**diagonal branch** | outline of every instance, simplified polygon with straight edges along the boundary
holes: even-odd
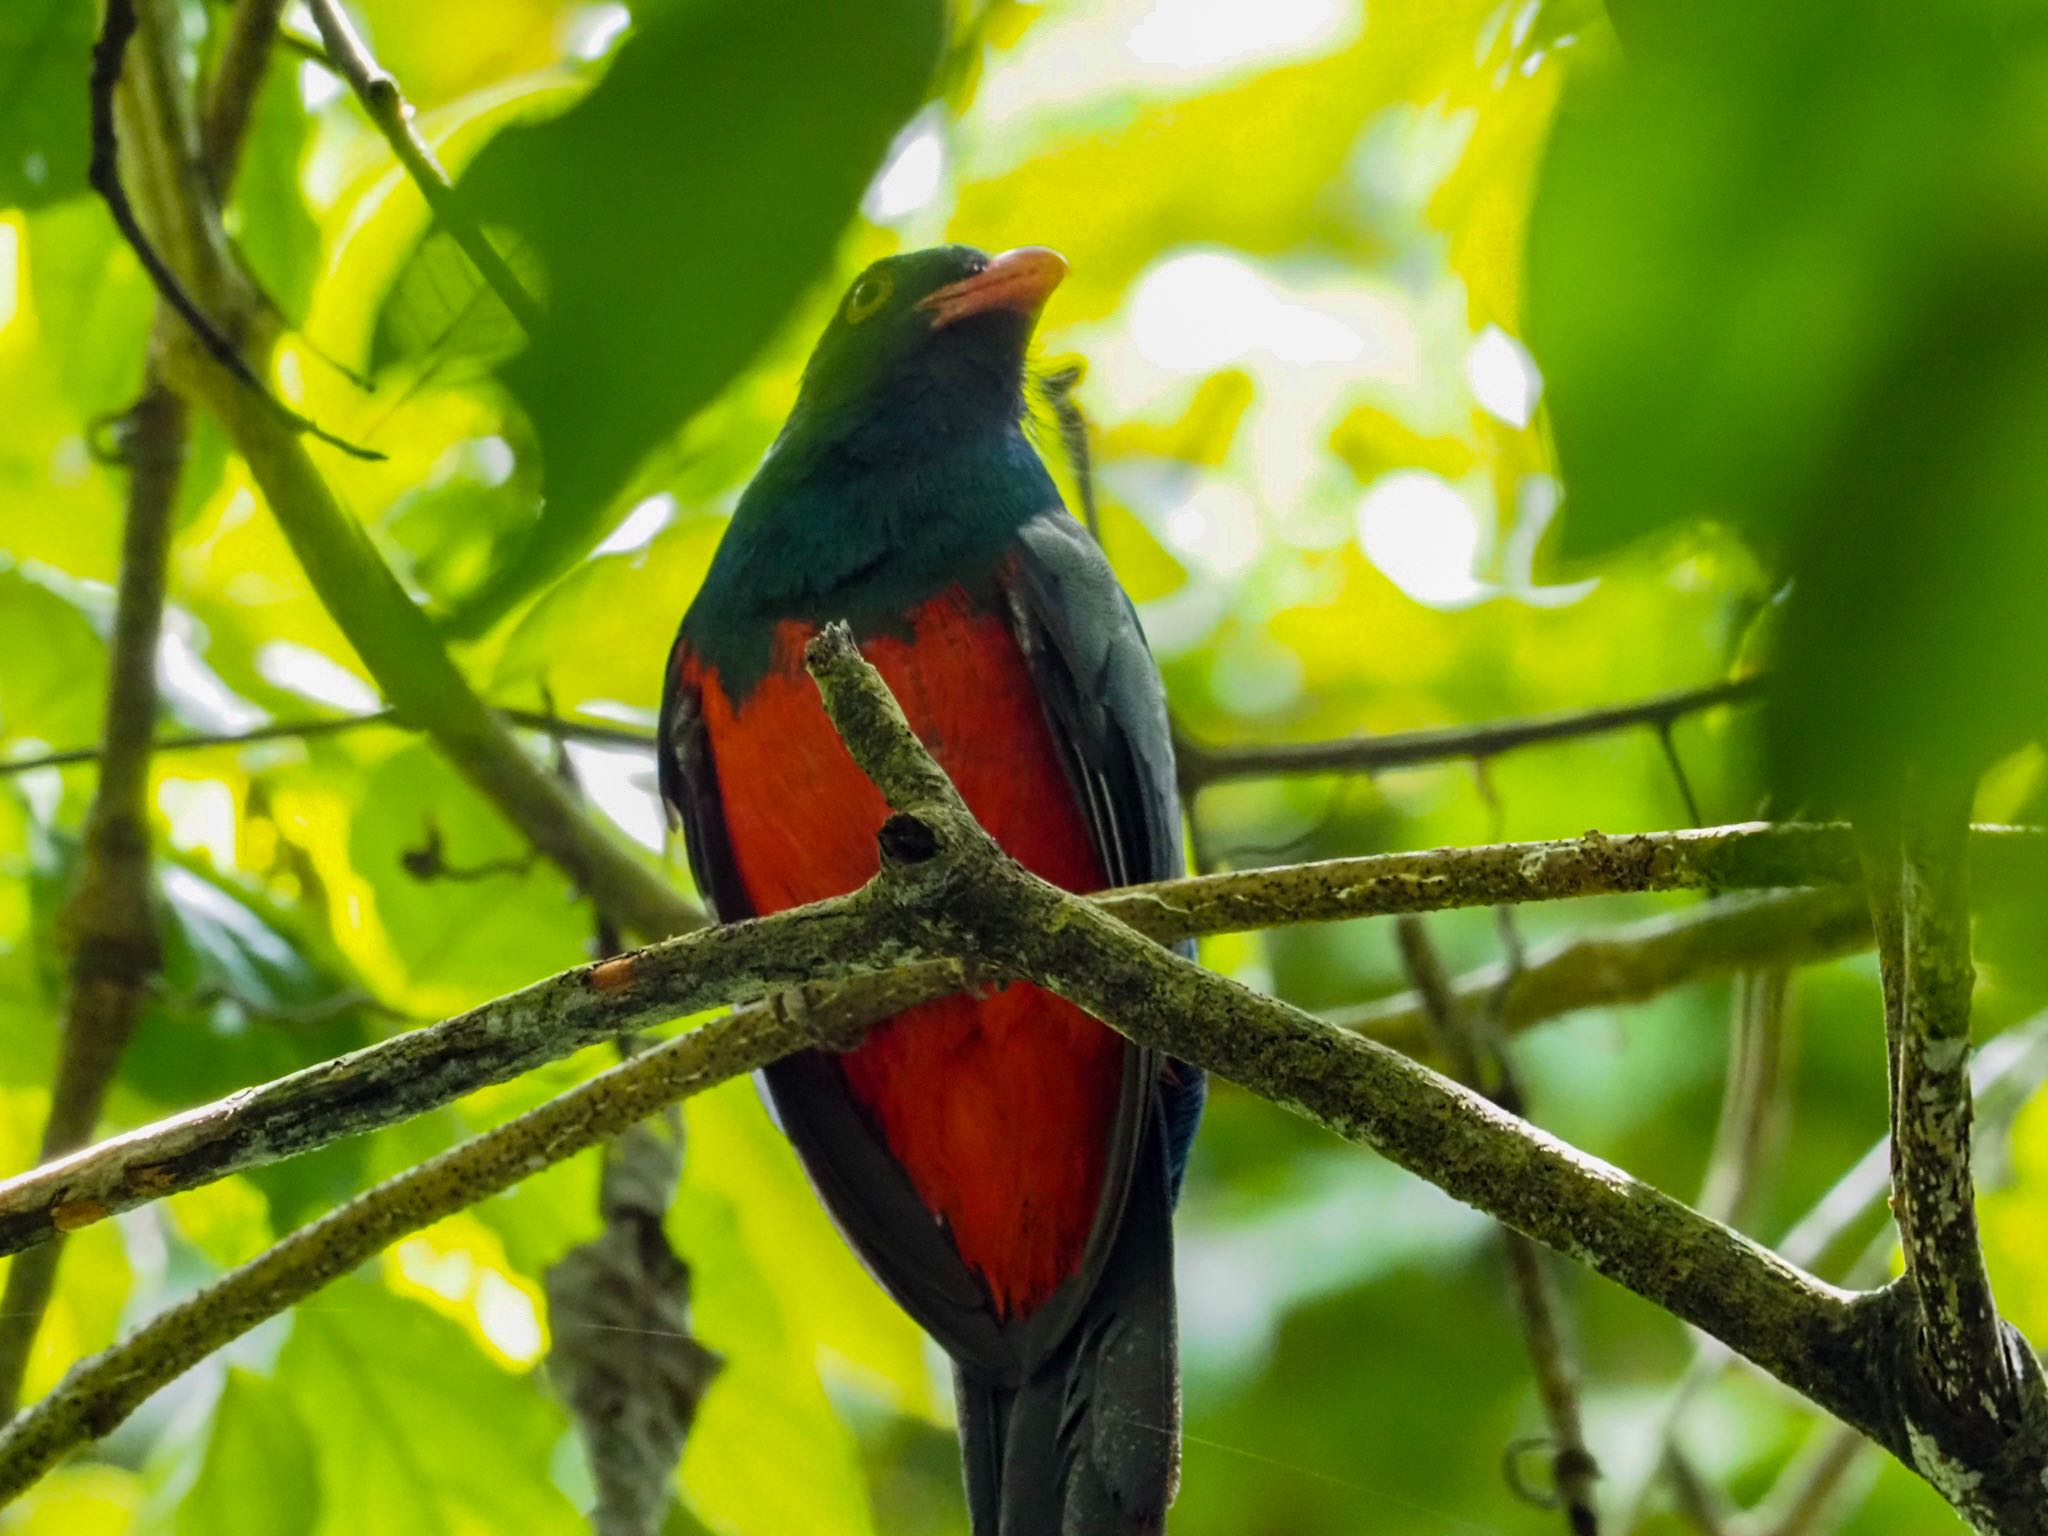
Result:
[[[401,1120],[614,1035],[789,982],[791,969],[761,969],[773,945],[742,951],[748,925],[663,942],[611,964],[618,1002],[629,1014],[555,1004],[576,997],[587,969],[565,973],[463,1014],[143,1128],[0,1183],[0,1255],[166,1195]],[[1854,849],[1847,828],[1790,824],[1746,826],[1383,855],[1198,877],[1105,893],[1094,900],[1121,922],[1155,939],[1169,940],[1305,922],[1630,891],[1844,880],[1855,876]],[[849,1007],[868,995],[923,1001],[958,989],[957,973],[927,967],[921,972],[849,982]],[[2034,833],[1986,832],[1978,834],[1993,863],[2037,864],[2048,850]],[[811,979],[848,975],[859,966],[819,953]]]
[[[1828,1188],[1785,1232],[1775,1249],[1789,1261],[1845,1283],[1863,1283],[1859,1277],[1884,1275],[1892,1243],[1888,1230],[1873,1244],[1867,1239],[1888,1214],[1890,1137],[1879,1140]],[[1971,1066],[1973,1094],[1982,1111],[1975,1128],[1980,1149],[2009,1134],[2012,1120],[2048,1079],[2048,1014],[2039,1015],[2010,1029],[1991,1041]],[[1716,1340],[1697,1339],[1692,1360],[1656,1415],[1654,1438],[1659,1446],[1673,1444],[1682,1420],[1696,1399],[1735,1358]],[[1627,1534],[1640,1527],[1651,1482],[1641,1481],[1615,1504],[1622,1512],[1615,1529]],[[1660,1453],[1647,1470],[1654,1474],[1666,1459]]]
[[[211,347],[188,333],[161,351],[168,382],[215,414],[250,470],[315,591],[396,711],[425,730],[460,773],[616,923],[645,938],[686,930],[703,921],[696,908],[581,812],[550,773],[527,757],[502,720],[479,699],[454,663],[431,622],[406,592],[360,524],[341,506],[291,423],[280,418],[268,396],[251,391]],[[197,176],[176,176],[165,187],[176,224],[191,230],[187,284],[201,296],[247,290],[219,230],[218,210]],[[178,141],[168,100],[148,116],[138,149],[168,156]]]
[[[1060,992],[1137,1040],[1202,1065],[1418,1172],[1445,1190],[1694,1323],[1903,1456],[1915,1454],[1900,1430],[1890,1368],[1899,1328],[1889,1292],[1858,1297],[1830,1286],[1627,1174],[1575,1150],[1393,1052],[1220,978],[1134,932],[1097,904],[1039,882],[992,845],[911,735],[883,685],[840,628],[813,645],[813,669],[844,742],[896,809],[881,833],[881,873],[854,896],[723,930],[730,980],[762,961],[763,933],[779,935],[778,975],[805,955],[822,972],[913,959],[958,959],[981,975],[1018,974]],[[560,1125],[560,1139],[523,1147],[515,1168],[496,1162],[507,1144],[482,1138],[406,1177],[421,1180],[362,1199],[313,1228],[334,1239],[290,1239],[178,1313],[172,1325],[144,1325],[153,1348],[137,1353],[127,1343],[80,1366],[60,1391],[0,1434],[0,1488],[20,1487],[65,1446],[112,1426],[159,1382],[409,1228],[541,1166],[577,1136]],[[696,1084],[817,1041],[821,999],[798,1008],[748,1010],[749,1043],[689,1079]],[[2007,1464],[1966,1462],[2001,1535],[2038,1532],[2039,1520],[2015,1516],[2014,1488],[2026,1488],[2036,1516],[2042,1447],[2015,1444]],[[733,1046],[731,1021],[675,1040],[607,1074],[615,1085],[708,1039]],[[634,992],[646,955],[571,974],[586,993]]]
[[[112,1430],[151,1394],[235,1338],[340,1278],[396,1240],[510,1187],[536,1171],[609,1139],[665,1106],[807,1046],[848,1043],[864,1025],[833,1009],[761,1006],[741,1011],[634,1057],[521,1117],[396,1176],[287,1237],[253,1260],[150,1320],[114,1346],[78,1364],[49,1396],[0,1430],[0,1506],[16,1497],[74,1447]]]
[[[258,484],[319,597],[394,708],[408,721],[418,723],[463,776],[621,927],[645,938],[683,931],[702,921],[696,910],[579,809],[556,779],[523,751],[501,717],[483,703],[460,672],[426,614],[413,602],[358,523],[344,510],[296,437],[283,431],[216,370],[199,366],[187,378],[198,398],[220,419]]]
[[[524,330],[531,334],[541,319],[541,309],[504,258],[462,206],[445,171],[415,127],[413,113],[395,78],[372,57],[339,0],[309,0],[309,6],[325,46],[324,62],[348,83],[366,112],[425,199],[436,221],[473,263],[484,280]]]
[[[1723,901],[1613,929],[1568,938],[1513,970],[1504,965],[1484,966],[1450,982],[1453,999],[1460,1008],[1497,1004],[1500,1028],[1514,1033],[1576,1010],[1644,1002],[1683,985],[1760,966],[1778,968],[1828,961],[1870,947],[1872,937],[1867,902],[1854,887],[1841,886],[1777,892],[1742,901]],[[1330,1014],[1331,1020],[1421,1058],[1429,1051],[1429,1028],[1423,1001],[1413,991]]]
[[[903,902],[925,902],[926,920],[955,943],[1070,999],[1143,1045],[1196,1063],[1426,1177],[1451,1194],[1713,1333],[1775,1375],[1851,1420],[1869,1421],[1874,1400],[1853,1356],[1858,1314],[1853,1299],[1642,1182],[1551,1137],[1396,1053],[1211,973],[1162,946],[1143,944],[1106,911],[1038,880],[995,849],[927,760],[907,774],[901,768],[921,755],[885,688],[840,628],[811,642],[812,667],[832,718],[853,757],[893,806],[906,833],[885,837],[881,889]]]
[[[939,936],[1072,1000],[1139,1043],[1200,1065],[1393,1160],[1464,1202],[1591,1268],[1691,1323],[1894,1452],[1989,1534],[2039,1536],[2048,1526],[2039,1490],[2048,1483],[2048,1429],[2038,1417],[2000,1424],[1996,1436],[1962,1438],[1912,1418],[1913,1382],[1899,1371],[1902,1311],[1895,1291],[1856,1296],[1822,1283],[1761,1246],[1622,1172],[1570,1147],[1380,1045],[1335,1031],[1297,1009],[1209,973],[1168,949],[1143,944],[1099,907],[1040,881],[996,850],[949,787],[935,792],[928,772],[897,771],[916,739],[842,626],[811,642],[811,668],[846,747],[897,812],[884,833],[879,895],[916,908]]]

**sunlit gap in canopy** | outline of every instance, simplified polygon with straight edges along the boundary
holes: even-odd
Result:
[[[1165,537],[1178,553],[1191,557],[1216,577],[1229,577],[1243,573],[1257,560],[1261,543],[1259,520],[1251,498],[1242,489],[1226,480],[1206,476],[1162,518]]]
[[[863,199],[862,212],[871,221],[888,224],[899,223],[929,208],[941,191],[946,169],[946,146],[943,132],[944,110],[936,105],[920,114],[899,134],[881,171],[870,185]]]
[[[632,13],[624,4],[602,3],[578,8],[564,21],[563,30],[566,52],[580,59],[595,60],[608,54],[632,23]]]
[[[258,651],[254,661],[258,674],[273,685],[350,713],[370,712],[380,707],[382,701],[376,691],[358,675],[320,653],[293,641],[271,641]]]
[[[21,217],[18,213],[0,216],[0,333],[4,333],[16,318],[19,306],[22,241]]]
[[[1485,411],[1517,430],[1528,427],[1542,392],[1542,377],[1526,347],[1496,326],[1489,325],[1474,341],[1465,356],[1466,375],[1475,399]]]
[[[578,786],[599,809],[633,840],[658,853],[663,848],[667,824],[656,794],[650,753],[638,748],[617,747],[569,741],[565,746]]]
[[[309,60],[300,63],[298,81],[302,103],[309,113],[317,113],[341,97],[346,92],[346,85],[337,73],[326,65]]]
[[[1369,561],[1411,598],[1433,608],[1465,607],[1488,594],[1489,588],[1473,574],[1483,544],[1480,521],[1475,508],[1448,483],[1427,470],[1407,469],[1387,474],[1374,484],[1357,507],[1356,520],[1359,542]]]
[[[473,1218],[464,1217],[445,1223],[438,1232],[405,1240],[390,1251],[383,1270],[398,1292],[413,1296],[466,1327],[507,1364],[526,1367],[538,1360],[546,1343],[537,1289],[512,1272],[500,1240]]]
[[[671,493],[661,492],[649,497],[635,505],[607,538],[592,551],[595,556],[635,552],[651,543],[673,520],[678,510],[678,502]]]
[[[1331,45],[1346,32],[1346,22],[1356,22],[1358,7],[1335,0],[1258,0],[1254,3],[1220,3],[1216,0],[1155,0],[1127,34],[1126,47],[1135,60],[1180,71],[1204,70],[1250,61],[1292,56]]]
[[[1252,266],[1235,256],[1215,251],[1192,251],[1171,257],[1146,271],[1130,300],[1130,334],[1139,354],[1154,365],[1180,372],[1205,373],[1258,351],[1295,366],[1355,361],[1366,348],[1361,334],[1330,314],[1284,299]]]
[[[157,648],[157,682],[166,702],[185,723],[208,731],[231,732],[248,730],[266,721],[266,712],[234,691],[200,655],[206,632],[189,614],[175,608],[167,610]]]
[[[1028,141],[1016,131],[1022,123],[1048,120],[1134,93],[1156,96],[1190,95],[1234,76],[1325,55],[1356,41],[1364,24],[1364,6],[1356,0],[1101,0],[1044,9],[1013,47],[994,53],[976,98],[974,120],[984,148],[1000,157],[1004,145]]]

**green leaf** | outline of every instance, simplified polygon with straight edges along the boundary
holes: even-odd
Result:
[[[83,192],[90,147],[86,85],[96,8],[69,0],[12,0],[0,10],[0,207],[35,207]]]
[[[269,1080],[368,1043],[372,1036],[361,1004],[368,1001],[353,979],[318,965],[304,937],[284,930],[253,908],[232,886],[191,866],[171,861],[158,867],[163,988],[146,1006],[122,1062],[121,1081],[155,1113],[215,1099],[253,1081]]]
[[[349,859],[373,893],[377,927],[403,971],[407,1004],[429,1012],[457,1010],[583,960],[587,919],[579,915],[567,882],[553,866],[539,862],[530,847],[432,748],[410,743],[380,762],[367,777],[364,795],[350,826]]]
[[[554,1445],[566,1429],[560,1413],[532,1379],[515,1376],[496,1365],[458,1324],[365,1280],[336,1286],[298,1313],[278,1365],[278,1380],[304,1420],[320,1427],[317,1450],[324,1497],[318,1525],[301,1520],[276,1528],[306,1531],[312,1536],[481,1536],[514,1530],[525,1536],[576,1536],[582,1523],[546,1471]]]
[[[221,1388],[196,1478],[178,1500],[170,1536],[274,1536],[277,1532],[313,1530],[320,1518],[321,1492],[317,1452],[306,1423],[279,1384],[231,1367]]]
[[[482,151],[460,183],[463,198],[485,226],[510,229],[546,273],[547,311],[535,337],[501,375],[531,419],[546,456],[547,503],[530,535],[454,621],[459,632],[475,632],[588,549],[603,532],[606,508],[641,457],[712,399],[772,334],[805,288],[821,274],[893,136],[919,104],[939,50],[942,8],[931,0],[882,0],[870,6],[815,5],[806,0],[699,0],[656,10],[623,45],[603,80],[577,105],[548,122],[510,128]]]
[[[141,1496],[135,1474],[102,1463],[59,1466],[32,1487],[0,1517],[0,1528],[9,1536],[128,1536],[139,1531],[134,1518]]]
[[[79,747],[96,740],[103,708],[104,644],[85,614],[59,594],[17,569],[0,568],[0,653],[8,662],[0,671],[0,740],[34,739],[59,748]]]

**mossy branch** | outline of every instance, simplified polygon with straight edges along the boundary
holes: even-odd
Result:
[[[899,835],[885,841],[879,891],[906,903],[959,952],[977,954],[1068,998],[1138,1042],[1198,1064],[1391,1159],[1462,1201],[1671,1311],[1895,1453],[1988,1536],[2039,1536],[2048,1531],[2048,1425],[2032,1408],[1979,1435],[1915,1415],[1924,1395],[1908,1347],[1910,1311],[1894,1289],[1857,1295],[1825,1284],[1758,1244],[1374,1042],[1350,1035],[1137,938],[1104,909],[1038,880],[997,849],[949,787],[934,789],[929,772],[898,772],[913,739],[882,682],[838,626],[812,641],[811,667],[847,748],[895,809]],[[2023,1353],[2038,1384],[2032,1353],[2008,1331],[1999,1340],[1999,1354]]]
[[[753,924],[686,935],[605,964],[616,985],[602,1006],[592,1005],[579,979],[598,967],[568,972],[443,1021],[144,1127],[0,1183],[0,1256],[165,1195],[405,1119],[629,1029],[648,1027],[718,1003],[745,1000],[797,978],[825,980],[876,967],[874,955],[813,944],[791,957],[773,925],[834,910],[829,903]],[[1205,876],[1107,892],[1090,900],[1128,926],[1162,941],[1316,921],[1624,892],[1853,879],[1857,869],[1852,834],[1843,826],[1758,825],[1390,854]],[[899,1007],[958,989],[958,970],[927,965],[899,976],[861,977],[842,983],[847,1007],[884,997]],[[2015,869],[2048,856],[2048,842],[2036,834],[1987,829],[1977,839],[1993,862]],[[1389,1021],[1398,1043],[1412,1045],[1403,1021]],[[1546,981],[1544,995],[1561,1004],[1565,996]]]
[[[812,645],[813,672],[846,745],[896,810],[882,831],[880,874],[854,896],[700,936],[731,986],[772,962],[776,977],[911,960],[957,960],[980,974],[1018,974],[1063,994],[1133,1038],[1193,1061],[1388,1157],[1517,1230],[1585,1264],[1699,1327],[1928,1473],[1927,1453],[1906,1436],[1896,1369],[1903,1313],[1890,1292],[1857,1295],[1822,1283],[1768,1250],[1389,1050],[1200,969],[1110,915],[1117,900],[1161,927],[1162,914],[1229,911],[1167,891],[1097,903],[1039,882],[990,842],[910,733],[885,686],[836,627]],[[110,1351],[79,1366],[59,1391],[0,1435],[0,1490],[20,1488],[66,1447],[110,1427],[157,1384],[417,1225],[464,1205],[617,1128],[609,1121],[585,1136],[550,1118],[538,1142],[529,1126],[587,1088],[393,1181],[294,1237]],[[800,1006],[760,1007],[667,1043],[595,1080],[619,1087],[648,1061],[687,1062],[680,1091],[690,1091],[796,1048],[855,1039],[860,1015],[809,993]],[[2048,1446],[2013,1441],[1998,1464],[1965,1462],[1983,1493],[1983,1529],[2007,1536],[2040,1532],[2039,1479]],[[541,985],[614,999],[661,970],[651,951]],[[1833,843],[1835,876],[1856,865],[1846,832],[1803,829],[1800,844]],[[1596,867],[1642,880],[1666,865],[1603,855]],[[637,1092],[620,1114],[639,1117],[667,1100]],[[776,958],[763,953],[769,931],[791,942]],[[1417,900],[1412,878],[1403,880],[1401,902]],[[1310,866],[1327,901],[1327,871]]]

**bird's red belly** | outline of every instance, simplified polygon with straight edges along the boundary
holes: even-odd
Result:
[[[843,1062],[847,1082],[928,1207],[946,1222],[958,1251],[1006,1314],[1029,1312],[1078,1266],[1095,1216],[1121,1080],[1123,1042],[1098,1022],[1055,996],[1021,982],[987,997],[946,999],[907,1011],[877,1027]],[[1022,657],[1006,622],[954,589],[917,610],[905,635],[870,639],[862,648],[890,685],[913,728],[943,765],[985,829],[1028,869],[1070,890],[1100,890],[1105,879]],[[713,672],[685,661],[700,692],[735,864],[750,902],[762,914],[852,891],[874,874],[885,805],[834,734],[801,661],[808,628],[788,622],[778,629],[771,671],[736,712]]]

